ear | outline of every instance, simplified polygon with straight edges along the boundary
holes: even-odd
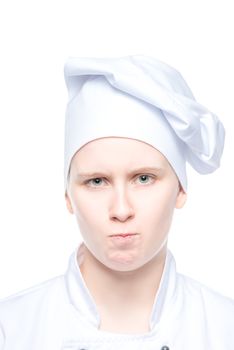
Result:
[[[183,207],[187,199],[187,194],[184,190],[180,184],[179,185],[179,191],[177,195],[176,201],[175,208],[180,209]]]
[[[72,206],[71,201],[67,193],[67,190],[65,193],[65,197],[66,205],[68,210],[71,214],[75,214],[74,213]]]

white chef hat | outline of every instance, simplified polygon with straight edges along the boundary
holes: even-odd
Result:
[[[219,167],[224,145],[225,131],[217,116],[196,101],[189,87],[178,71],[166,64],[154,58],[140,55],[113,58],[69,58],[64,67],[65,78],[69,97],[66,111],[65,128],[64,167],[64,185],[66,191],[67,179],[72,158],[77,151],[88,142],[102,137],[127,137],[145,142],[159,150],[167,159],[177,175],[183,189],[187,191],[186,161],[197,171],[202,174],[211,173]]]

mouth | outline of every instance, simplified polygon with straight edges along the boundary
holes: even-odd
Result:
[[[140,234],[138,233],[117,233],[109,236],[109,239],[112,245],[112,247],[119,249],[132,249],[136,247],[140,242]]]
[[[131,236],[137,235],[137,233],[119,233],[117,234],[113,234],[109,236],[112,237],[123,237],[123,238]]]

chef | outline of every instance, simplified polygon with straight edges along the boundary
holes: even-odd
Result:
[[[178,71],[166,64],[153,58],[141,55],[113,58],[69,58],[65,66],[65,79],[69,94],[65,122],[64,182],[65,200],[68,211],[75,217],[83,239],[71,255],[66,272],[61,275],[2,300],[0,304],[0,350],[174,350],[221,350],[234,349],[234,301],[198,282],[177,272],[173,253],[166,247],[174,210],[183,208],[186,201],[187,189],[186,162],[201,174],[211,173],[219,167],[224,145],[225,133],[224,128],[218,117],[196,101],[190,89]]]

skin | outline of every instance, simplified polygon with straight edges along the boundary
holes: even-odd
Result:
[[[75,215],[84,243],[84,259],[80,268],[85,282],[94,299],[101,318],[100,330],[124,333],[136,333],[149,331],[150,314],[163,271],[166,256],[168,235],[172,220],[174,209],[182,208],[186,200],[186,194],[180,185],[176,175],[166,158],[152,146],[141,141],[128,138],[110,137],[93,140],[82,147],[74,156],[71,163],[69,179],[65,198],[68,211]],[[137,233],[132,240],[128,241],[110,237],[114,233]],[[81,176],[82,173],[95,173],[94,176]],[[151,167],[157,170],[146,169],[139,171],[133,170]]]

